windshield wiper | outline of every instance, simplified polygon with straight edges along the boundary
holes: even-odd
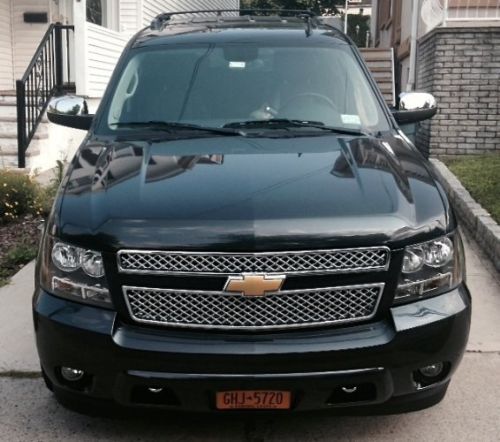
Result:
[[[265,128],[286,129],[291,127],[298,128],[314,128],[339,134],[363,136],[370,136],[370,134],[361,130],[328,126],[321,122],[313,121],[305,121],[301,120],[276,118],[277,119],[259,120],[252,120],[240,122],[235,122],[229,123],[223,126],[225,128],[241,128],[239,129],[248,128]]]
[[[169,132],[174,132],[180,130],[189,130],[200,131],[229,136],[242,136],[245,134],[240,131],[227,128],[221,128],[207,127],[194,124],[182,123],[163,121],[142,121],[133,122],[121,122],[111,123],[110,126],[129,128],[144,128]]]

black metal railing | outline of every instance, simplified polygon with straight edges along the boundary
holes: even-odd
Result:
[[[26,165],[26,151],[38,127],[49,102],[51,98],[67,89],[72,90],[70,60],[71,34],[75,31],[73,26],[57,23],[49,26],[21,80],[16,80],[17,120],[18,152],[18,167],[23,169]]]

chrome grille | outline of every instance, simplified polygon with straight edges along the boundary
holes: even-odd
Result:
[[[366,248],[290,252],[228,253],[177,252],[155,251],[125,250],[118,252],[118,266],[121,273],[170,274],[189,274],[222,275],[248,273],[264,273],[268,274],[277,273],[293,274],[318,273],[340,273],[383,270],[388,268],[390,256],[389,249],[385,247],[370,247]]]
[[[221,292],[195,291],[130,287],[123,288],[130,315],[137,322],[179,327],[221,329],[270,329],[315,326],[366,320],[374,317],[385,284],[376,284],[328,288],[287,291],[283,291],[259,297],[246,297],[240,294]]]

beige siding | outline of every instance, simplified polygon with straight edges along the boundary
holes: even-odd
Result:
[[[136,0],[119,0],[119,23],[120,31],[125,32],[131,33],[135,33],[139,28],[141,24],[139,16],[140,5],[140,1]]]
[[[87,31],[87,55],[88,77],[88,95],[91,97],[101,97],[106,87],[118,59],[122,51],[128,40],[128,36],[90,23],[86,23]]]
[[[0,90],[10,90],[14,88],[13,75],[13,68],[12,39],[10,22],[11,18],[10,7],[10,0],[0,0],[0,77]]]
[[[162,12],[213,9],[234,9],[239,8],[239,0],[143,0],[143,22],[144,26],[149,25],[153,18]]]
[[[23,12],[47,12],[50,22],[49,5],[49,0],[16,0],[12,2],[12,22],[14,49],[13,57],[15,78],[18,79],[22,77],[38,46],[50,23],[32,24],[24,23]]]

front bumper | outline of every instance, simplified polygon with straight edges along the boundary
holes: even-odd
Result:
[[[380,322],[341,328],[260,334],[241,334],[205,333],[147,328],[121,323],[113,312],[75,303],[55,297],[43,291],[36,293],[34,308],[36,339],[42,368],[57,393],[86,401],[91,400],[127,406],[196,411],[215,411],[215,392],[233,390],[287,390],[292,392],[292,410],[331,409],[367,412],[395,412],[423,408],[439,401],[462,357],[468,337],[471,311],[470,297],[466,287],[462,286],[448,293],[412,304],[392,308],[390,317]],[[446,362],[446,373],[434,384],[423,387],[414,381],[413,372],[419,368],[437,362]],[[61,379],[59,369],[62,365],[83,370],[88,374],[80,383],[72,384]],[[347,394],[341,388],[357,386],[357,393]],[[161,395],[150,393],[149,387],[163,388]]]

